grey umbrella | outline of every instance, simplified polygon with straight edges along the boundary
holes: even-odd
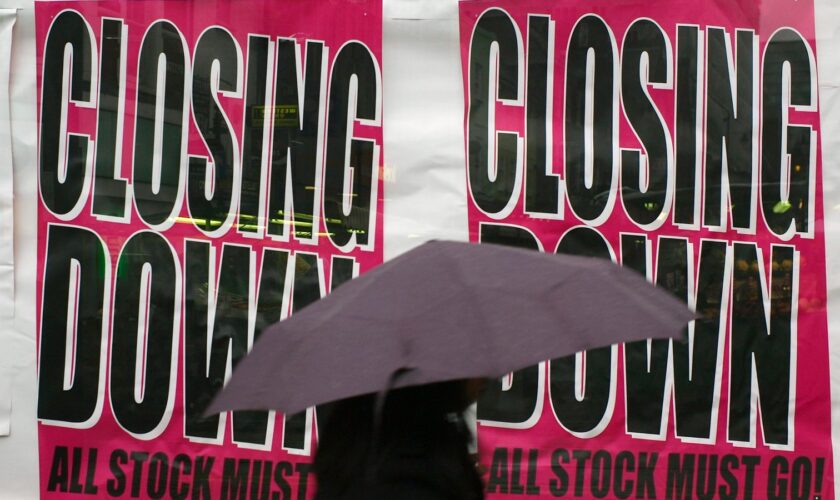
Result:
[[[237,365],[229,382],[207,409],[208,414],[229,410],[272,409],[292,413],[317,404],[382,390],[453,379],[500,376],[545,360],[593,348],[649,338],[678,337],[694,315],[678,298],[648,283],[642,276],[602,259],[549,254],[495,245],[433,240],[387,262],[336,289],[331,294],[266,329],[250,353]]]

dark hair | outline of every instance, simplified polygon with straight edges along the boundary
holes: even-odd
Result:
[[[383,464],[393,455],[392,451],[422,443],[425,449],[455,457],[460,461],[469,461],[467,448],[470,437],[461,412],[470,404],[464,380],[458,380],[393,390],[387,394],[379,419],[379,429],[374,429],[376,419],[376,395],[370,394],[342,400],[319,409],[319,442],[313,465],[319,493],[326,492],[338,496],[357,487],[359,482],[374,478]]]

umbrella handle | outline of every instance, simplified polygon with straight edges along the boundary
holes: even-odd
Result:
[[[377,393],[374,404],[371,452],[368,456],[368,465],[366,475],[367,484],[372,484],[375,482],[378,468],[381,440],[381,429],[384,413],[384,408],[388,393],[396,386],[397,380],[413,369],[403,367],[392,372],[384,389]]]

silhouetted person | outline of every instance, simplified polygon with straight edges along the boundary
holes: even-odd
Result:
[[[483,498],[483,486],[468,448],[471,436],[463,417],[463,410],[476,399],[478,380],[445,382],[395,390],[389,392],[377,417],[377,395],[367,395],[346,399],[329,405],[321,428],[314,466],[318,487],[315,500],[398,499],[413,500],[479,500]]]

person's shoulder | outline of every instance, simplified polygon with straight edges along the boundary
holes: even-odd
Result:
[[[475,470],[471,469],[455,456],[445,453],[440,454],[424,452],[417,449],[404,449],[396,453],[390,454],[379,470],[379,483],[384,489],[382,498],[404,498],[408,500],[439,500],[443,499],[462,500],[480,499],[483,495],[480,481]]]
[[[391,478],[378,479],[374,484],[360,484],[349,491],[338,494],[333,494],[327,491],[319,491],[314,500],[468,500],[452,491],[447,489],[445,485],[424,478],[410,477]]]

